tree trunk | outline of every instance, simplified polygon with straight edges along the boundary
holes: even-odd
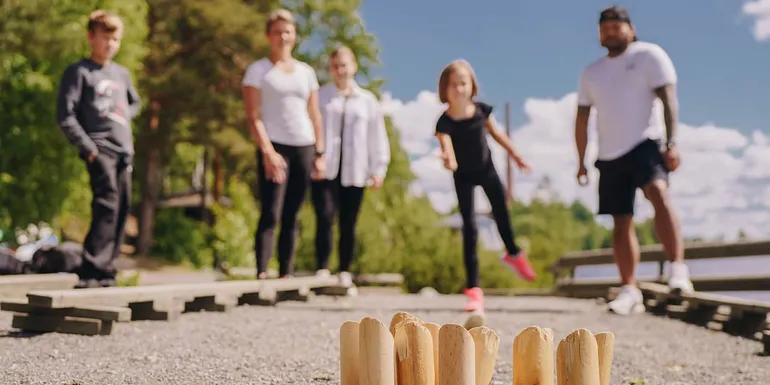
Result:
[[[222,160],[222,156],[220,150],[215,149],[215,155],[213,161],[214,182],[213,191],[213,199],[215,203],[218,203],[220,199],[223,192],[224,187],[223,180]]]
[[[201,182],[200,195],[201,201],[200,205],[201,219],[204,224],[210,225],[208,209],[206,202],[208,198],[208,184],[207,184],[209,169],[209,160],[210,156],[208,147],[205,147],[203,154],[203,169],[201,177]]]
[[[136,250],[136,254],[140,256],[147,256],[151,251],[153,240],[153,225],[155,212],[161,187],[161,167],[162,163],[160,143],[152,139],[153,134],[157,131],[159,123],[158,114],[160,110],[160,105],[156,100],[150,103],[151,108],[149,122],[150,140],[145,141],[145,151],[144,171],[140,173],[141,195],[141,201],[139,207],[139,223]]]

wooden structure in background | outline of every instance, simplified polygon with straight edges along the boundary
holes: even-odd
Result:
[[[640,262],[658,262],[658,276],[651,280],[640,280],[639,285],[644,297],[647,311],[655,314],[675,317],[687,322],[763,342],[765,353],[770,355],[770,301],[754,301],[708,292],[770,291],[770,274],[747,274],[731,276],[696,276],[692,278],[696,292],[691,294],[671,293],[665,283],[664,265],[668,259],[660,244],[642,247]],[[604,298],[611,301],[617,293],[619,284],[618,279],[576,279],[575,270],[579,267],[614,264],[612,249],[601,249],[567,253],[549,268],[558,278],[553,294],[579,298]],[[770,241],[745,241],[734,243],[694,243],[685,246],[685,260],[724,259],[728,264],[730,258],[770,255]]]

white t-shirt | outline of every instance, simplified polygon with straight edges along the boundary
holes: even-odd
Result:
[[[307,110],[308,99],[312,91],[318,90],[319,86],[316,74],[313,68],[304,62],[297,61],[291,74],[274,67],[267,57],[252,63],[246,70],[242,84],[260,89],[261,103],[260,107],[261,117],[270,140],[276,143],[293,146],[306,146],[315,144],[315,136],[312,123]]]
[[[613,58],[605,56],[591,64],[582,72],[579,83],[578,106],[593,106],[597,111],[598,159],[611,160],[623,155],[644,140],[664,138],[665,129],[658,117],[662,114],[660,103],[656,103],[657,97],[653,90],[666,84],[677,84],[677,75],[674,66],[666,52],[658,45],[646,42],[632,42],[623,54]]]

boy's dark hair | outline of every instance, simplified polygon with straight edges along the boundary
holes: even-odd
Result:
[[[123,25],[122,20],[114,13],[102,10],[96,10],[89,15],[89,19],[87,27],[88,28],[88,32],[93,33],[99,30],[109,33],[122,29]]]

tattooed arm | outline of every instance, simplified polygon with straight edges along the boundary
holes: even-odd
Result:
[[[666,85],[659,87],[654,90],[656,95],[662,101],[663,107],[664,123],[665,121],[667,143],[673,142],[674,137],[676,133],[676,127],[678,120],[678,106],[676,94],[676,89],[674,84],[666,84]]]

